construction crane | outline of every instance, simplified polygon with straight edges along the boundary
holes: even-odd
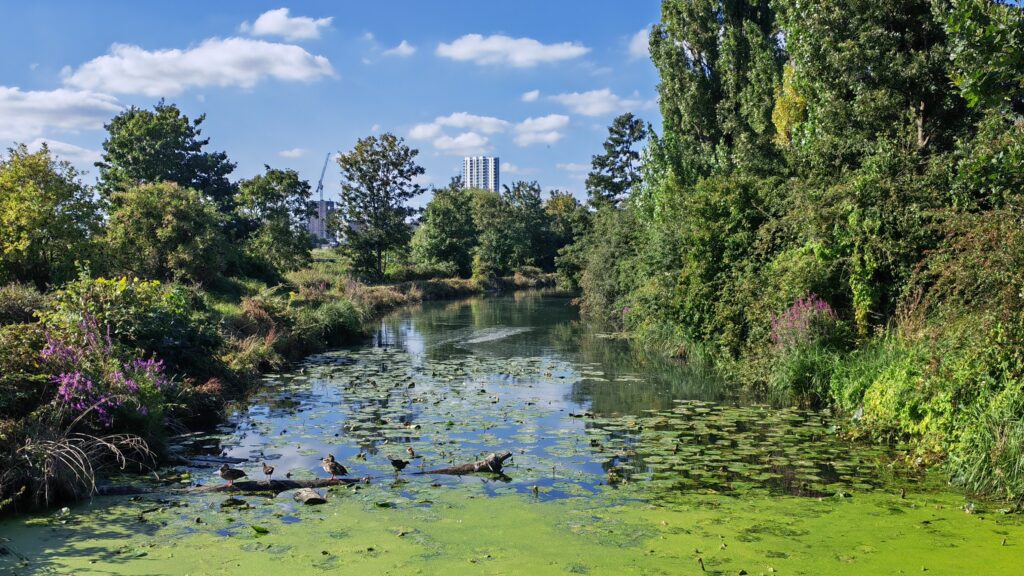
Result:
[[[323,181],[331,154],[329,151],[326,156],[316,190],[319,200],[317,207],[317,237],[321,240],[326,240],[326,229],[327,209],[324,201],[323,188],[324,190]]]

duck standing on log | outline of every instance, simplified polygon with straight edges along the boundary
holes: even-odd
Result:
[[[239,469],[232,468],[226,463],[220,467],[219,472],[220,477],[227,481],[228,486],[233,486],[234,481],[247,476],[245,472]]]
[[[331,475],[331,480],[336,480],[338,475],[347,476],[348,471],[341,463],[337,462],[332,454],[330,454],[325,458],[323,458],[321,463],[323,470]]]
[[[269,466],[266,462],[262,462],[262,468],[263,472],[266,477],[266,481],[269,486],[271,479],[274,470],[274,466]]]

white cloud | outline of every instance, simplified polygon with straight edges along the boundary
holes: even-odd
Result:
[[[519,68],[533,67],[538,64],[555,62],[577,58],[589,52],[589,48],[581,44],[573,42],[565,42],[554,44],[544,44],[532,38],[514,38],[502,35],[483,36],[479,34],[467,34],[448,44],[440,43],[435,51],[439,56],[459,61],[471,61],[479,65],[507,65]]]
[[[417,49],[413,46],[409,44],[406,40],[402,40],[396,47],[383,51],[383,56],[392,56],[405,57],[413,55]]]
[[[26,144],[30,151],[38,151],[42,146],[45,143],[53,154],[60,159],[70,161],[72,164],[84,167],[92,167],[94,163],[99,162],[102,158],[102,153],[98,150],[88,149],[75,145],[47,138],[38,138]]]
[[[448,154],[460,156],[478,154],[484,152],[489,139],[474,132],[473,131],[462,133],[454,137],[444,135],[439,137],[433,141],[434,147]]]
[[[0,86],[0,141],[26,141],[54,131],[65,132],[100,129],[106,121],[122,111],[122,107],[114,96],[87,91],[60,89],[49,91],[23,91],[16,87]]]
[[[518,174],[523,174],[527,172],[526,170],[510,162],[503,162],[500,166],[500,170],[502,173],[511,175]]]
[[[457,112],[446,116],[434,118],[434,122],[415,125],[409,132],[410,139],[427,140],[436,138],[443,133],[443,127],[449,127],[463,129],[469,129],[471,133],[478,133],[490,134],[502,132],[512,124],[504,120],[488,116],[481,116],[463,112]]]
[[[279,36],[291,41],[307,39],[314,39],[320,37],[321,30],[329,26],[334,18],[328,17],[315,19],[308,17],[289,17],[289,8],[280,8],[265,12],[258,17],[251,26],[246,20],[240,27],[240,31],[257,36]]]
[[[445,117],[439,117],[435,119],[435,123],[445,126],[449,126],[459,128],[468,128],[489,134],[503,131],[511,124],[507,121],[494,117],[473,115],[465,112],[458,112]]]
[[[642,29],[632,36],[628,45],[628,51],[630,58],[634,60],[647,57],[649,56],[649,38],[650,28],[649,26]]]
[[[556,167],[571,173],[575,173],[588,172],[592,168],[588,165],[580,163],[558,163]]]
[[[527,146],[532,144],[541,143],[551,144],[556,142],[564,136],[559,130],[569,125],[569,117],[564,115],[552,114],[547,116],[532,118],[528,118],[515,126],[516,135],[513,141],[520,146]]]
[[[437,137],[441,132],[441,126],[435,123],[415,125],[409,132],[409,138],[417,140],[428,140]]]
[[[539,90],[535,89],[522,94],[520,99],[524,102],[533,102],[539,99],[540,94]]]
[[[140,94],[151,97],[176,95],[191,87],[222,86],[237,86],[249,89],[266,77],[287,81],[310,81],[335,74],[328,58],[313,55],[299,46],[241,38],[209,38],[194,48],[148,51],[135,45],[113,44],[109,54],[94,59],[64,74],[64,84],[78,88],[111,93]]]
[[[375,123],[371,126],[370,130],[371,134],[375,134],[379,132],[380,132],[381,128],[380,124],[376,123]]]
[[[552,96],[549,98],[568,107],[572,112],[588,116],[600,116],[618,112],[628,111],[634,109],[648,108],[654,105],[654,100],[642,100],[636,97],[628,99],[622,98],[612,93],[609,88],[584,92],[565,93]]]
[[[306,150],[302,148],[294,148],[290,149],[284,150],[278,152],[278,156],[285,158],[297,158],[301,157],[305,154]]]

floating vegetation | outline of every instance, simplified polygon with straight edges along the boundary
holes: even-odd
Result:
[[[678,366],[653,368],[616,352],[624,343],[591,337],[588,352],[566,338],[561,302],[497,299],[465,305],[427,305],[384,322],[373,346],[313,355],[289,373],[269,375],[261,392],[213,432],[185,436],[179,448],[195,465],[166,472],[156,494],[131,498],[102,498],[53,514],[11,519],[0,525],[0,573],[150,574],[181,573],[267,574],[374,573],[611,573],[695,573],[703,563],[708,573],[863,574],[928,569],[938,573],[973,573],[979,568],[957,549],[984,550],[986,574],[1016,574],[1024,529],[1015,515],[991,515],[982,503],[969,505],[943,485],[892,466],[886,450],[843,442],[826,412],[740,404],[722,389],[714,393],[686,382],[687,373]],[[275,479],[325,479],[320,459],[332,453],[360,483],[321,490],[322,504],[310,507],[294,500],[294,494],[182,493],[182,485],[222,483],[215,470],[224,461],[262,479],[262,462],[273,462]],[[453,476],[421,474],[509,451],[500,475]],[[410,462],[398,471],[390,459]]]

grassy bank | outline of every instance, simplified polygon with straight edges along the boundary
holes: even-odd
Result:
[[[167,435],[218,422],[227,401],[246,396],[262,372],[280,369],[292,360],[364,337],[367,322],[395,308],[424,301],[465,297],[496,290],[553,286],[555,276],[526,270],[511,277],[486,281],[459,279],[424,279],[384,285],[366,285],[350,279],[336,263],[325,261],[287,275],[285,281],[272,287],[250,278],[227,278],[206,290],[180,284],[125,278],[92,278],[87,272],[52,293],[42,294],[27,285],[9,285],[0,288],[0,512],[42,506],[91,494],[97,478],[108,468],[143,470],[160,462]]]

